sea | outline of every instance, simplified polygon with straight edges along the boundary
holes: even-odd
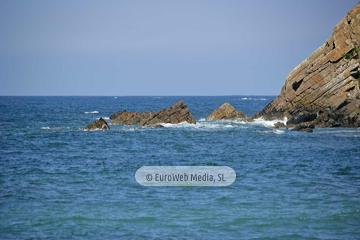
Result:
[[[206,117],[226,101],[250,117],[268,104],[276,96],[50,96],[0,96],[0,239],[360,239],[360,129],[348,128],[315,129],[313,133],[295,132],[285,128],[273,129],[274,123],[285,120],[268,121],[259,118],[253,122],[244,122],[239,119],[234,120],[206,121]],[[138,169],[145,166],[223,166],[232,168],[236,174],[235,182],[227,186],[143,186],[136,181],[135,174]],[[120,110],[141,112],[157,111],[168,107],[183,99],[198,123],[164,124],[163,128],[152,129],[134,125],[109,125],[111,129],[104,131],[81,131],[89,124],[102,117],[110,123],[109,116]]]

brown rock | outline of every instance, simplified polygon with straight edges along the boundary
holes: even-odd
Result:
[[[231,119],[242,118],[246,118],[246,115],[241,111],[236,110],[233,106],[228,103],[225,103],[222,105],[217,109],[212,112],[206,119],[207,120],[212,120]]]
[[[286,125],[282,122],[277,122],[276,124],[275,122],[274,128],[277,129],[281,127],[286,127]]]
[[[110,129],[110,128],[107,123],[103,118],[100,118],[100,119],[90,124],[85,128],[84,127],[83,131],[96,130],[105,130]]]
[[[111,124],[127,124],[129,125],[136,124],[144,126],[147,125],[154,125],[160,123],[170,123],[175,124],[186,121],[189,123],[195,124],[196,122],[192,115],[190,111],[185,104],[183,100],[181,100],[167,109],[163,109],[157,112],[144,112],[146,113],[128,112],[124,111],[111,122]]]
[[[113,114],[109,117],[110,120],[114,120],[115,119],[124,112],[126,112],[126,110],[122,111],[119,111]]]
[[[335,27],[332,35],[327,41],[305,60],[292,70],[287,77],[285,83],[279,96],[277,97],[262,110],[255,114],[252,118],[258,118],[262,117],[268,120],[280,119],[287,117],[291,123],[300,123],[314,120],[315,125],[321,127],[343,126],[356,127],[360,126],[360,108],[355,102],[359,93],[359,76],[360,78],[359,63],[360,31],[355,31],[360,24],[360,3],[358,3],[339,24]]]

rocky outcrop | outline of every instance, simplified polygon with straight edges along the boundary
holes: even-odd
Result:
[[[110,120],[114,120],[115,119],[124,112],[126,112],[126,110],[122,111],[119,111],[113,114],[109,117]]]
[[[253,118],[263,118],[269,120],[288,118],[288,124],[298,124],[304,122],[310,122],[314,123],[316,127],[332,127],[336,126],[353,127],[360,127],[360,93],[359,89],[360,73],[359,61],[360,49],[360,2],[335,27],[331,37],[320,47],[305,60],[294,69],[289,74],[279,96],[277,97],[262,110],[253,116]]]
[[[85,128],[84,127],[83,131],[100,130],[105,130],[110,129],[110,128],[107,123],[103,118],[100,118],[100,119],[90,124]]]
[[[124,111],[111,122],[111,124],[125,124],[129,125],[136,124],[143,126],[148,125],[154,125],[160,123],[170,123],[175,124],[180,123],[186,121],[194,124],[196,123],[190,111],[185,104],[183,100],[181,100],[167,109],[163,109],[157,112],[153,111],[154,112],[137,113],[139,112],[128,112]]]
[[[241,111],[236,110],[233,106],[228,103],[225,103],[222,105],[217,109],[212,112],[206,119],[207,120],[213,120],[230,119],[242,118],[246,118],[246,115]]]

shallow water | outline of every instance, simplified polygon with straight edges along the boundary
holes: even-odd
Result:
[[[359,145],[360,129],[316,129],[313,134],[290,131],[286,129],[272,129],[274,122],[259,120],[249,124],[239,121],[205,121],[206,116],[226,101],[250,117],[274,98],[267,96],[180,97],[0,97],[0,221],[0,239],[45,238],[90,239],[192,238],[197,239],[272,239],[360,239],[360,154]],[[237,175],[235,182],[228,187],[146,187],[137,183],[134,176],[137,169],[143,166],[228,166],[234,169]],[[100,117],[107,118],[114,112],[121,110],[134,111],[151,111],[169,107],[182,98],[193,114],[198,124],[164,124],[165,128],[151,129],[135,126],[110,125],[111,129],[107,131],[80,131],[86,126]],[[53,127],[67,127],[58,129]]]

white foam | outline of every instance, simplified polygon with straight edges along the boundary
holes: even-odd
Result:
[[[83,129],[83,131],[105,131],[105,129],[97,128],[93,129]]]
[[[262,118],[254,119],[254,122],[253,123],[260,125],[262,125],[266,127],[274,127],[277,122],[280,122],[285,124],[287,122],[287,118],[285,116],[285,118],[281,120],[282,119],[272,120],[265,120]]]
[[[116,99],[118,97],[113,97]]]
[[[109,120],[111,118],[107,117],[101,117],[105,120]]]
[[[220,120],[218,121],[203,121],[199,120],[196,124],[192,124],[187,122],[182,122],[177,124],[165,123],[160,124],[166,128],[184,128],[203,129],[211,129],[230,128],[243,128],[245,127],[237,124],[231,124],[231,121],[225,122],[229,124],[224,124],[225,121]]]
[[[66,129],[64,128],[68,129],[70,127],[41,127],[41,129]]]
[[[285,131],[277,129],[274,129],[274,133],[279,134],[283,134]]]
[[[97,111],[94,111],[90,112],[83,112],[86,114],[96,114],[100,112]]]

